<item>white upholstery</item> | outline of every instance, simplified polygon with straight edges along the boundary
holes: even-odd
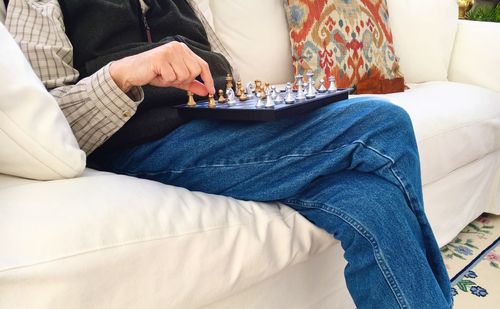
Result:
[[[500,94],[487,89],[471,85],[448,82],[431,82],[412,86],[413,88],[402,93],[397,93],[384,96],[396,104],[402,106],[411,116],[417,139],[422,164],[422,180],[424,185],[434,182],[453,172],[459,168],[500,150]]]
[[[430,81],[442,81],[447,80],[448,70],[457,27],[458,6],[456,0],[388,0],[389,20],[394,39],[395,54],[400,58],[400,67],[407,83],[418,83]]]
[[[257,79],[275,84],[285,83],[293,79],[293,69],[291,61],[291,55],[290,42],[288,36],[288,28],[282,0],[210,0],[210,5],[213,15],[215,31],[235,61],[242,81],[246,82],[253,81]]]
[[[134,178],[87,170],[83,176],[75,179],[40,182],[0,174],[0,308],[60,309],[73,308],[162,308],[253,309],[354,308],[343,279],[343,252],[339,243],[286,206],[242,201],[195,192]],[[421,154],[426,212],[440,245],[447,243],[471,220],[484,211],[500,214],[500,95],[484,88],[461,83],[429,82],[416,85],[404,93],[382,96],[406,109],[413,121]],[[202,0],[200,6],[210,1],[216,29],[237,61],[244,79],[251,80],[256,78],[281,83],[291,79],[289,45],[281,0],[252,1]],[[454,80],[475,83],[495,89],[494,80],[498,72],[472,66],[464,53],[455,50],[449,76]],[[467,25],[464,32],[458,34],[465,41],[481,28],[490,34],[497,26]],[[498,36],[493,38],[492,51],[482,51],[492,60],[500,53]],[[430,68],[429,75],[443,75],[442,67]],[[413,60],[419,64],[420,54]],[[460,71],[469,65],[467,72]]]
[[[500,23],[479,22],[469,21],[460,21],[451,63],[449,70],[449,79],[452,81],[474,84],[492,89],[500,93]]]
[[[42,182],[25,180],[20,182],[9,176],[0,176],[0,249],[0,308],[80,308],[81,300],[85,298],[85,308],[197,308],[238,292],[277,273],[290,265],[301,262],[331,246],[335,241],[288,207],[271,204],[238,201],[230,198],[193,192],[145,180],[88,170],[82,177],[62,181]],[[19,297],[21,291],[29,292],[29,298]]]
[[[214,28],[213,21],[213,16],[210,6],[209,0],[197,0],[196,3],[198,7],[203,13],[204,16],[207,20],[212,28],[213,29]]]
[[[85,165],[85,155],[80,149],[68,123],[56,101],[46,90],[31,68],[18,46],[2,24],[0,24],[0,146],[0,173],[41,180],[46,180],[75,177],[81,173]]]

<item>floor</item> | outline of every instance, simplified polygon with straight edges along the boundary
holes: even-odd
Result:
[[[483,215],[470,224],[451,242],[447,246],[443,247],[441,251],[452,282],[455,305],[454,309],[477,308],[485,309],[492,308],[500,308],[500,243],[499,239],[500,235],[500,216],[487,215]]]

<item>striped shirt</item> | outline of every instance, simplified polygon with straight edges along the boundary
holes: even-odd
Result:
[[[81,148],[88,154],[101,145],[118,130],[135,114],[137,107],[145,97],[141,87],[135,87],[127,94],[123,93],[112,79],[109,72],[109,64],[90,76],[78,81],[79,73],[73,66],[73,47],[65,32],[62,12],[57,0],[11,0],[7,9],[6,26],[31,64],[35,72],[58,102],[70,125]],[[235,69],[232,59],[193,0],[187,0],[204,25],[213,51],[223,54]]]

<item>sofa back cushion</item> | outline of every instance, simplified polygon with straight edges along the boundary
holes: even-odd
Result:
[[[457,29],[458,19],[458,6],[456,0],[387,0],[390,17],[390,23],[393,34],[395,51],[400,58],[400,69],[407,83],[418,83],[430,81],[447,81],[449,66]]]
[[[465,20],[461,20],[459,23],[455,45],[449,71],[449,80],[462,83],[474,84],[494,90],[500,93],[500,23],[484,22],[480,22]]]
[[[282,84],[293,80],[293,71],[291,59],[291,53],[286,18],[282,0],[210,0],[210,5],[212,12],[215,31],[235,61],[242,81],[247,82],[258,79],[275,84]]]
[[[0,173],[40,180],[49,180],[74,177],[80,174],[85,166],[85,154],[80,149],[68,123],[54,98],[47,92],[42,83],[35,74],[16,43],[2,24],[0,23],[0,162]]]

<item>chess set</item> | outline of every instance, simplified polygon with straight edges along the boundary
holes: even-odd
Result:
[[[325,87],[325,82],[321,79],[319,88],[315,87],[313,73],[309,72],[305,83],[303,75],[295,76],[296,89],[292,89],[292,83],[287,83],[285,90],[278,91],[276,87],[258,80],[245,86],[239,80],[233,88],[233,79],[229,73],[226,78],[226,91],[219,90],[217,100],[214,95],[209,95],[207,100],[196,102],[192,93],[188,92],[188,103],[175,106],[181,117],[189,119],[202,119],[248,121],[272,121],[304,113],[348,98],[353,88],[337,89],[334,76],[329,78],[329,88]]]

